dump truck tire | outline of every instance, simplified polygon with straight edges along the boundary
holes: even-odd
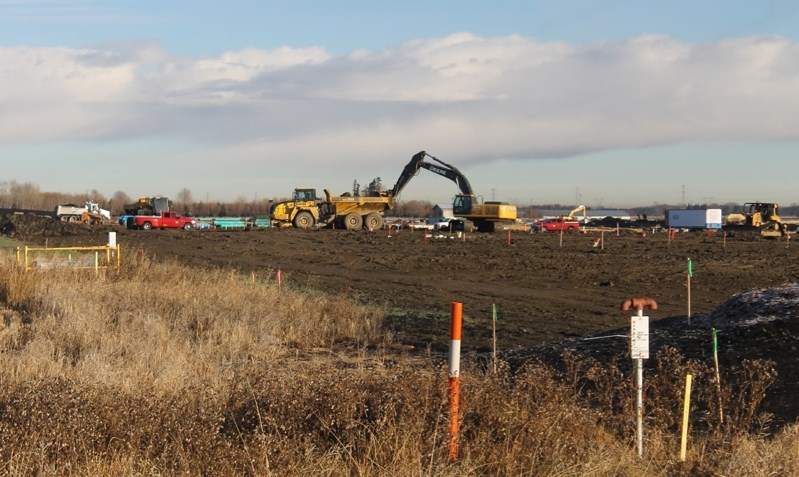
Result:
[[[344,220],[344,224],[347,230],[358,230],[362,228],[363,224],[363,218],[358,214],[354,212],[346,215]]]
[[[305,229],[310,228],[314,225],[314,221],[313,217],[310,212],[302,211],[297,214],[294,219],[293,223],[296,228],[300,228]]]
[[[373,231],[381,229],[383,226],[383,219],[381,215],[375,212],[367,214],[364,223],[364,227],[368,229]]]

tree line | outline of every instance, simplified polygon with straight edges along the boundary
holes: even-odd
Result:
[[[69,193],[42,191],[38,185],[28,182],[21,183],[13,181],[0,181],[0,208],[13,209],[28,209],[52,212],[57,205],[71,204],[82,205],[87,201],[95,202],[115,215],[123,215],[124,206],[136,201],[123,191],[116,191],[109,198],[95,189],[91,189],[82,193]],[[288,197],[279,197],[256,199],[238,198],[232,201],[197,201],[190,189],[182,188],[172,198],[172,207],[179,212],[196,216],[233,217],[268,216],[271,206],[274,202],[291,199]],[[741,211],[742,204],[730,203],[721,204],[713,203],[683,205],[663,204],[625,208],[632,215],[663,216],[668,209],[690,209],[721,208],[724,214]],[[430,217],[435,205],[429,201],[409,200],[398,201],[396,207],[386,213],[387,216],[404,217]],[[534,219],[541,217],[540,210],[570,210],[576,206],[569,204],[531,204],[518,207],[518,217]],[[358,195],[368,195],[381,187],[380,178],[376,178],[367,186],[362,189],[356,180],[353,184],[353,192],[358,191]],[[799,216],[799,203],[780,206],[780,214],[786,216]],[[606,207],[599,205],[588,209],[600,209]]]
[[[114,215],[122,215],[126,204],[131,204],[136,200],[123,191],[116,191],[109,198],[94,188],[83,193],[68,193],[44,191],[37,185],[29,182],[11,181],[0,181],[0,208],[9,209],[25,209],[52,212],[59,205],[71,204],[82,205],[89,201],[97,203],[100,207],[108,210]],[[268,216],[272,204],[278,201],[291,199],[287,197],[279,197],[256,199],[238,198],[232,201],[209,201],[195,200],[193,193],[188,188],[182,188],[171,198],[172,208],[183,214],[196,216],[231,217],[245,217]],[[433,205],[426,201],[409,200],[401,202],[387,215],[425,217],[430,215]]]

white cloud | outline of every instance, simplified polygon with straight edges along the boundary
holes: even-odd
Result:
[[[702,141],[750,141],[798,138],[799,128],[794,119],[799,112],[799,53],[797,44],[780,37],[755,37],[692,45],[662,36],[644,36],[625,41],[577,47],[518,36],[484,38],[462,33],[440,38],[411,41],[383,51],[359,51],[336,57],[321,48],[246,49],[213,57],[172,57],[152,43],[109,44],[90,48],[0,48],[0,140],[7,145],[43,144],[47,142],[166,138],[197,148],[196,156],[210,149],[234,162],[257,165],[265,157],[288,157],[306,165],[318,161],[391,162],[424,148],[466,163],[506,157],[523,158],[561,157],[600,150]]]

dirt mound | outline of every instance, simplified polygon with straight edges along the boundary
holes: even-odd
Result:
[[[0,217],[0,234],[1,234],[21,240],[35,240],[39,237],[49,237],[79,235],[90,235],[95,233],[92,227],[82,223],[69,223],[56,220],[50,217],[32,214],[7,214]]]
[[[740,326],[751,326],[761,323],[780,321],[786,322],[799,319],[799,284],[793,283],[780,287],[761,289],[755,289],[740,293],[734,295],[715,310],[707,315],[702,317],[702,321],[718,329],[727,329]]]
[[[667,348],[675,348],[683,357],[713,367],[713,329],[717,330],[719,359],[723,380],[725,374],[739,369],[746,360],[761,360],[773,362],[777,379],[768,391],[761,410],[772,415],[776,427],[799,420],[799,405],[794,398],[799,392],[799,283],[790,283],[783,286],[753,289],[733,295],[713,311],[689,319],[684,316],[675,316],[649,322],[650,358],[644,362],[645,370],[657,368],[657,361]],[[503,353],[503,357],[514,366],[520,366],[530,361],[542,362],[565,371],[570,365],[564,358],[568,355],[578,360],[590,359],[600,363],[620,363],[625,372],[632,373],[632,361],[628,354],[629,326],[605,332]]]

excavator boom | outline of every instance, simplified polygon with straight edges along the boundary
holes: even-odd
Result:
[[[421,151],[414,155],[409,163],[405,167],[399,178],[391,191],[391,197],[397,197],[404,188],[409,182],[418,172],[420,168],[424,168],[449,179],[457,184],[462,194],[467,195],[473,195],[473,191],[470,184],[464,175],[455,167],[433,156],[428,154],[424,151]],[[439,163],[440,165],[425,161],[427,157]]]
[[[574,219],[574,215],[579,212],[582,212],[583,218],[583,222],[587,222],[587,216],[586,207],[583,205],[579,205],[579,206],[570,211],[565,217],[565,218],[569,220],[573,220]]]

